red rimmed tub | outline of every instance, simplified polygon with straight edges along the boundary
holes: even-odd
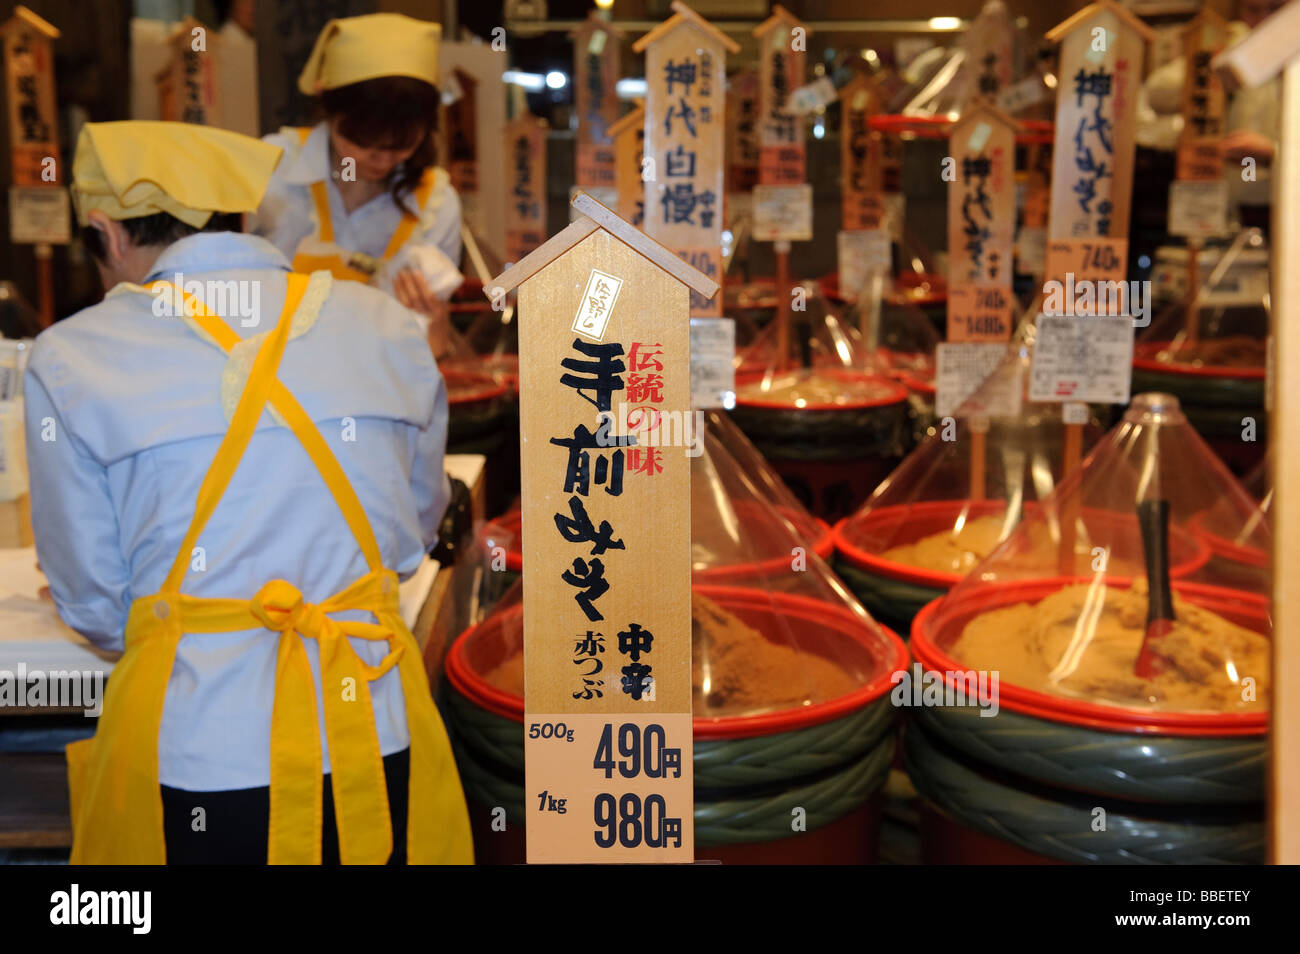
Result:
[[[874,861],[880,790],[894,758],[893,713],[888,694],[909,657],[901,639],[887,630],[875,628],[850,610],[803,596],[738,587],[698,584],[692,588],[768,638],[779,632],[796,632],[800,650],[833,661],[859,684],[853,691],[805,705],[739,714],[700,714],[694,718],[697,857],[737,863],[860,863]],[[524,805],[522,787],[524,698],[493,686],[486,676],[522,650],[522,607],[516,604],[461,634],[447,655],[447,712],[471,809],[478,858],[490,862],[522,861]],[[504,807],[510,820],[505,833],[493,829],[490,808]],[[809,821],[806,832],[792,832],[790,822],[793,808],[803,808]]]

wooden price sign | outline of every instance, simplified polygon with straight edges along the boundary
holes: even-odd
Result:
[[[1107,237],[1127,237],[1132,194],[1137,98],[1142,79],[1145,44],[1153,38],[1152,31],[1128,10],[1111,0],[1098,0],[1051,30],[1046,38],[1060,44],[1060,83],[1055,120],[1056,133],[1049,224],[1048,278],[1063,280],[1065,276],[1052,271],[1054,249],[1061,242],[1081,242]],[[1081,260],[1081,254],[1069,253],[1067,260]]]
[[[869,130],[868,118],[881,108],[873,81],[864,74],[859,74],[840,91],[841,113],[841,168],[842,228],[846,230],[876,230],[885,228],[886,210],[882,179],[882,138],[880,133]]]
[[[692,861],[693,821],[690,461],[682,445],[690,409],[689,292],[712,297],[718,284],[581,192],[573,200],[580,217],[490,284],[486,292],[496,300],[517,286],[520,312],[520,423],[521,428],[525,703],[525,800],[528,861],[545,863]]]
[[[3,34],[11,157],[12,185],[42,187],[57,183],[58,131],[55,92],[52,41],[60,36],[60,30],[20,4],[12,16],[0,29]]]
[[[546,122],[525,112],[506,125],[507,208],[506,254],[509,261],[517,262],[544,242],[546,237]]]
[[[609,131],[613,141],[615,156],[615,176],[617,196],[615,211],[619,216],[635,226],[642,227],[644,220],[645,187],[642,176],[645,135],[645,111],[643,102],[638,102],[634,109],[622,117],[610,127]]]
[[[159,113],[161,120],[220,126],[220,112],[217,52],[217,38],[201,23],[192,17],[186,17],[169,36],[170,55],[168,64],[155,75],[159,96]]]
[[[452,185],[458,194],[475,194],[481,191],[478,174],[477,97],[478,79],[459,67],[455,67],[449,72],[459,93],[454,100],[444,108],[443,114],[447,152],[447,163],[448,175]]]
[[[1015,216],[1015,136],[1019,126],[997,108],[981,102],[965,110],[951,132],[949,150],[954,176],[949,185],[948,218],[949,282],[947,337],[949,341],[1005,341],[1010,337],[1013,299],[1011,289]]]
[[[739,46],[684,4],[674,0],[674,15],[634,43],[633,51],[646,53],[647,92],[644,121],[644,148],[647,164],[644,188],[645,231],[657,241],[670,248],[714,282],[723,274],[721,253],[726,53],[738,53]],[[694,296],[690,305],[694,316],[720,316],[721,302],[711,306],[706,297]]]
[[[1000,94],[1010,87],[1013,76],[1013,43],[1015,32],[1011,16],[1001,0],[990,0],[981,10],[966,32],[962,44],[965,55],[962,72],[967,85],[966,102],[984,101],[996,104]]]
[[[729,78],[726,99],[726,117],[727,135],[725,151],[726,160],[726,190],[728,195],[750,192],[758,182],[760,151],[758,123],[759,109],[759,75],[751,69],[742,69]]]
[[[1176,177],[1185,181],[1218,181],[1222,179],[1223,167],[1219,141],[1223,135],[1226,97],[1222,84],[1212,66],[1213,59],[1227,44],[1228,36],[1227,23],[1217,12],[1205,6],[1183,32],[1184,61],[1186,65],[1182,95],[1183,128],[1178,147]]]
[[[803,119],[789,110],[790,93],[802,85],[805,67],[806,41],[811,31],[800,21],[778,4],[773,6],[772,15],[752,32],[759,41],[760,74],[759,93],[759,138],[760,150],[759,183],[763,185],[798,185],[806,180]]]
[[[619,77],[621,43],[626,35],[602,17],[598,11],[591,10],[586,21],[570,34],[574,44],[575,109],[578,121],[577,131],[576,184],[579,188],[613,190],[615,186],[615,160],[609,129],[619,117],[620,107],[615,86]]]

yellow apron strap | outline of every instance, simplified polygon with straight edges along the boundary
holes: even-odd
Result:
[[[383,255],[383,260],[387,260],[396,255],[410,238],[420,218],[403,207],[403,217],[392,237]],[[422,211],[431,193],[435,179],[435,170],[431,167],[426,169],[421,181],[414,193],[417,207]]]
[[[178,593],[189,567],[194,546],[204,527],[219,503],[250,441],[267,402],[289,334],[292,317],[306,290],[308,277],[289,274],[285,307],[278,323],[258,351],[250,375],[227,432],[202,483],[197,497],[195,513],[161,592]]]

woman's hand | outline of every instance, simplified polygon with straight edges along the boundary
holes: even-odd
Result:
[[[395,296],[402,305],[425,315],[430,319],[428,334],[429,343],[436,359],[441,359],[447,356],[451,349],[449,305],[435,296],[421,273],[411,268],[405,268],[394,275],[393,286]]]

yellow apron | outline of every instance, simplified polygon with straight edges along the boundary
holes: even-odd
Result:
[[[318,222],[318,233],[303,240],[296,251],[292,264],[294,271],[305,274],[320,270],[328,270],[337,278],[368,283],[379,265],[395,256],[410,238],[419,219],[403,206],[402,211],[403,216],[382,257],[378,260],[362,253],[348,251],[335,243],[326,181],[317,181],[310,186]],[[419,185],[413,193],[418,208],[423,209],[433,188],[435,171],[431,166],[425,172]],[[298,128],[300,147],[305,143],[311,132],[311,127]]]
[[[96,736],[67,746],[74,839],[73,864],[157,864],[165,862],[163,814],[158,774],[158,739],[167,688],[181,634],[242,631],[262,626],[279,634],[270,746],[271,765],[268,858],[270,864],[320,864],[322,852],[323,784],[315,686],[303,639],[317,640],[341,862],[384,864],[393,848],[384,773],[368,685],[396,665],[401,679],[411,740],[407,848],[409,863],[473,863],[467,809],[446,733],[433,703],[418,646],[399,613],[397,575],[384,567],[369,521],[342,468],[308,414],[276,377],[295,313],[309,278],[291,273],[284,312],[259,349],[228,430],[201,485],[193,519],[160,592],[134,600],[125,629],[125,653],[113,670]],[[319,605],[305,604],[297,587],[282,579],[268,582],[250,599],[191,597],[180,592],[192,550],[236,470],[268,401],[291,429],[317,467],[355,537],[370,571]],[[228,353],[241,339],[190,295],[184,295],[197,325]],[[358,657],[347,637],[387,641],[390,653],[372,667]],[[378,617],[378,624],[334,620],[327,613],[366,610]]]

